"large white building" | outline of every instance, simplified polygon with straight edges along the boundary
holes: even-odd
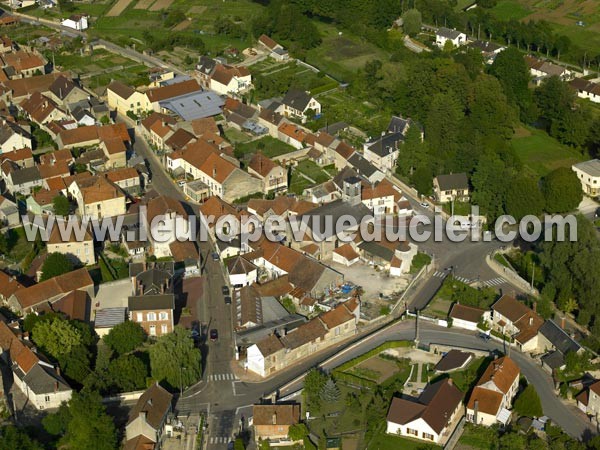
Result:
[[[435,44],[440,48],[444,48],[448,42],[452,43],[453,47],[459,47],[463,45],[467,44],[467,35],[462,32],[444,27],[440,27],[436,33],[436,39]]]
[[[572,169],[576,174],[581,183],[583,192],[587,195],[594,197],[600,195],[600,160],[596,159],[590,160],[572,165]]]

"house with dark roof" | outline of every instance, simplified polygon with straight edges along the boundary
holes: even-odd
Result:
[[[385,174],[374,165],[370,162],[362,155],[357,152],[355,152],[348,158],[347,162],[356,172],[358,175],[368,181],[369,183],[374,184],[381,181],[385,178]]]
[[[7,160],[0,165],[0,175],[5,184],[6,190],[12,194],[19,193],[23,195],[30,195],[36,187],[42,187],[43,181],[38,166],[20,168],[17,164]]]
[[[436,36],[435,45],[442,49],[445,47],[448,42],[455,48],[459,47],[468,43],[467,36],[466,34],[455,29],[451,29],[444,27],[440,27],[436,32]]]
[[[0,195],[0,229],[9,226],[14,226],[18,225],[20,221],[19,210],[16,203],[2,195]]]
[[[542,358],[542,366],[551,373],[557,369],[561,369],[565,367],[565,357],[569,352],[577,353],[581,353],[585,350],[575,339],[553,320],[550,319],[545,321],[543,325],[539,328],[538,335],[538,350],[546,353]]]
[[[475,50],[480,51],[486,64],[492,64],[498,54],[506,49],[506,47],[495,43],[490,41],[475,40],[475,41],[469,43],[467,47]]]
[[[469,181],[465,173],[458,173],[456,174],[449,174],[439,175],[433,179],[434,194],[438,202],[443,203],[454,201],[469,201]]]
[[[446,373],[465,368],[473,359],[475,355],[471,352],[467,352],[455,349],[450,350],[450,351],[443,355],[442,359],[436,364],[434,368],[435,372],[440,373]]]
[[[578,408],[589,416],[598,420],[600,413],[600,381],[595,381],[590,385],[584,388],[575,398]]]
[[[505,425],[510,421],[511,413],[509,410],[513,399],[518,392],[520,372],[519,368],[513,360],[506,356],[491,361],[483,374],[478,381],[469,398],[466,408],[466,421],[479,425],[491,426],[497,423]]]
[[[451,378],[446,378],[427,386],[416,400],[398,397],[393,397],[387,416],[387,426],[386,433],[394,435],[405,436],[437,444],[444,445],[452,434],[463,414],[462,405],[463,394],[453,383]]]
[[[68,105],[79,102],[83,100],[87,101],[90,96],[87,92],[80,87],[71,79],[65,76],[59,76],[50,86],[48,94],[58,105]]]
[[[149,336],[159,336],[173,332],[174,326],[175,296],[173,286],[174,266],[172,262],[168,264],[156,264],[146,267],[143,263],[141,268],[138,263],[130,265],[130,271],[132,287],[132,294],[128,299],[129,320],[133,321],[141,325]]]
[[[144,392],[130,412],[128,421],[125,427],[125,444],[124,449],[129,450],[142,450],[160,448],[161,440],[167,422],[168,416],[172,409],[172,398],[174,397],[156,382]]]
[[[583,78],[575,78],[568,84],[576,91],[577,95],[581,98],[588,99],[595,103],[600,103],[600,84],[595,82],[590,81]]]
[[[286,117],[299,119],[303,124],[309,119],[308,112],[310,109],[315,117],[321,115],[321,104],[307,92],[297,89],[291,88],[283,98],[279,107],[276,111]]]
[[[397,116],[393,116],[387,130],[380,136],[365,143],[363,149],[363,154],[365,158],[381,171],[385,173],[391,173],[395,171],[401,145],[404,141],[409,128],[414,125],[411,119],[407,119]]]
[[[32,137],[30,133],[19,124],[7,119],[0,118],[0,154],[3,153],[26,148],[32,148]]]
[[[228,260],[226,264],[230,283],[234,287],[240,287],[247,286],[257,281],[258,273],[257,266],[247,260],[242,256],[236,256]]]

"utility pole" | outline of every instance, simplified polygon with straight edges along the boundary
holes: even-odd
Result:
[[[416,319],[415,334],[415,338],[414,340],[415,344],[415,348],[418,348],[419,342],[419,311],[417,308],[416,313]]]
[[[533,291],[534,287],[535,268],[535,265],[532,261],[532,272],[531,287],[531,291]]]

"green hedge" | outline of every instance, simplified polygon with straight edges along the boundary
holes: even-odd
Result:
[[[340,381],[356,386],[370,388],[374,388],[378,385],[375,381],[361,377],[351,373],[334,371],[333,376],[336,381]]]
[[[335,89],[340,85],[337,81],[332,81],[328,83],[317,87],[311,90],[310,92],[312,96],[316,95],[320,93]]]

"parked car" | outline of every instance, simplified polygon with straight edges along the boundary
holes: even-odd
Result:
[[[213,261],[219,261],[220,257],[218,253],[213,251],[212,256]]]
[[[420,206],[427,209],[429,208],[429,204],[426,202],[422,202],[421,201]]]
[[[231,296],[228,295],[224,297],[225,304],[226,304],[230,305],[232,302]]]
[[[215,329],[211,329],[210,332],[210,340],[212,341],[216,341],[218,338],[218,331]]]
[[[227,296],[228,295],[230,294],[230,291],[228,286],[224,285],[222,287],[222,291],[223,295]]]

